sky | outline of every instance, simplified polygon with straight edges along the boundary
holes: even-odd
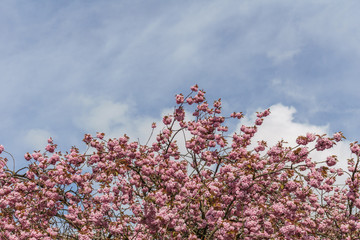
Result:
[[[243,121],[250,122],[255,112],[270,108],[272,113],[257,134],[258,138],[267,140],[273,144],[282,139],[293,141],[297,135],[313,132],[332,134],[341,130],[348,139],[334,151],[341,156],[341,164],[346,167],[346,159],[352,157],[346,145],[359,139],[360,132],[359,119],[360,56],[359,1],[287,1],[283,0],[261,1],[136,1],[83,1],[9,0],[2,2],[0,10],[0,68],[1,100],[0,142],[16,159],[16,169],[28,165],[23,157],[25,153],[43,149],[47,144],[46,140],[51,136],[61,151],[67,151],[72,146],[84,147],[82,140],[85,133],[105,132],[110,136],[120,137],[125,133],[144,143],[151,132],[151,122],[161,122],[161,116],[172,110],[175,105],[174,96],[178,93],[188,94],[192,85],[197,84],[205,90],[209,101],[222,98],[224,114],[242,110],[248,118]],[[333,154],[327,151],[320,157]]]

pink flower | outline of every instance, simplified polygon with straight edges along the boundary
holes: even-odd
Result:
[[[87,147],[95,147],[82,153],[78,148],[72,147],[69,152],[48,154],[55,150],[56,146],[50,137],[46,151],[23,155],[27,161],[33,159],[24,175],[12,176],[12,170],[6,168],[7,159],[0,157],[0,229],[0,239],[45,239],[60,238],[65,229],[70,238],[93,239],[111,235],[115,239],[196,239],[207,238],[223,240],[238,238],[247,240],[256,239],[337,239],[340,233],[342,239],[349,239],[359,233],[360,224],[354,216],[349,216],[348,201],[352,201],[355,208],[360,208],[360,194],[356,190],[360,184],[360,174],[355,171],[354,159],[349,160],[349,170],[353,171],[353,178],[347,178],[348,189],[334,188],[335,178],[343,174],[342,170],[333,168],[337,161],[337,156],[326,157],[326,167],[308,156],[315,144],[318,152],[333,147],[342,137],[342,132],[336,133],[331,137],[309,134],[297,138],[297,144],[304,145],[317,140],[311,147],[291,146],[283,141],[268,148],[264,140],[254,144],[253,137],[269,110],[259,113],[254,126],[241,126],[239,134],[225,134],[231,130],[227,124],[228,117],[220,116],[221,101],[215,101],[213,107],[207,103],[204,92],[194,85],[185,105],[183,94],[176,95],[176,102],[182,105],[175,109],[174,114],[163,118],[164,125],[154,141],[145,145],[127,136],[104,140],[104,133],[98,133],[94,138],[87,134],[84,138]],[[64,229],[57,229],[52,220],[54,215],[70,223]],[[197,117],[185,120],[185,108],[191,109]],[[360,145],[356,142],[351,144],[351,151],[360,156]],[[242,113],[233,112],[231,118],[242,118]],[[327,191],[324,197],[312,190]],[[0,152],[5,150],[0,144]],[[154,122],[151,127],[157,127]]]
[[[32,159],[32,156],[28,153],[27,152],[24,156],[24,158],[28,161]]]
[[[257,118],[255,122],[255,124],[259,126],[260,125],[263,123],[263,119],[261,118]]]
[[[350,148],[352,153],[356,153],[354,154],[359,155],[360,151],[360,148],[359,143],[358,145],[356,141],[355,143],[351,143],[350,145],[351,147]]]
[[[285,208],[283,204],[281,203],[275,203],[272,207],[275,212],[275,213],[282,214],[285,212]]]
[[[335,155],[327,157],[326,162],[328,166],[332,166],[336,165],[337,161],[336,156]]]
[[[313,142],[316,138],[315,134],[309,133],[307,133],[306,136],[308,140],[308,142]]]
[[[340,230],[345,233],[347,233],[349,230],[349,225],[347,224],[343,224],[340,226]]]
[[[298,186],[297,187],[297,183],[293,181],[290,181],[286,183],[286,188],[291,192],[296,190]]]
[[[300,145],[307,145],[308,141],[308,138],[303,136],[299,136],[296,140],[296,143]]]
[[[190,105],[192,105],[194,102],[193,98],[190,97],[186,99],[186,102]]]
[[[92,138],[93,137],[89,134],[85,134],[83,141],[88,144],[91,142]]]
[[[176,94],[176,103],[179,104],[183,103],[184,101],[184,96],[182,94],[178,94],[177,96]]]
[[[338,132],[334,134],[333,137],[337,143],[338,142],[342,140],[341,139],[343,136],[341,132]]]
[[[46,150],[51,153],[53,153],[55,149],[55,145],[52,145],[48,144],[45,149]]]
[[[323,151],[323,150],[331,148],[333,146],[333,142],[328,138],[319,138],[316,143],[315,148],[319,151]]]
[[[260,145],[256,147],[253,149],[257,152],[264,151],[265,149],[266,148],[262,145]]]
[[[257,116],[259,118],[265,117],[269,115],[270,113],[270,109],[268,109],[263,112],[258,113]]]
[[[197,84],[193,86],[190,88],[190,89],[195,92],[198,91],[198,85]]]
[[[105,135],[104,133],[97,133],[96,137],[100,139],[103,139]]]
[[[317,211],[318,214],[323,215],[325,212],[323,208],[318,208]]]
[[[171,124],[172,120],[171,116],[166,116],[163,118],[163,122],[166,126],[167,125]]]
[[[0,145],[0,155],[4,150],[4,146],[2,145]]]

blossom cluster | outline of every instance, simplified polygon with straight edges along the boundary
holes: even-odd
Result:
[[[173,113],[163,118],[163,127],[152,144],[142,145],[125,135],[118,138],[105,139],[105,133],[99,133],[94,136],[87,133],[82,141],[90,147],[84,154],[74,146],[67,153],[56,152],[57,146],[50,137],[44,152],[26,153],[24,157],[29,163],[28,167],[15,171],[7,168],[7,158],[0,158],[0,239],[78,239],[82,240],[99,239],[246,239],[356,239],[360,237],[360,223],[358,211],[360,207],[359,192],[360,181],[359,166],[360,145],[356,142],[351,144],[351,150],[356,157],[348,161],[350,173],[346,183],[349,188],[340,189],[333,185],[338,175],[342,175],[343,171],[334,167],[338,161],[336,155],[317,162],[310,157],[311,151],[322,151],[333,148],[343,137],[341,132],[328,136],[309,133],[298,137],[294,147],[287,146],[283,141],[268,147],[266,141],[259,141],[254,148],[251,140],[270,112],[269,108],[258,114],[253,126],[241,126],[238,132],[230,134],[226,122],[244,118],[242,112],[234,112],[228,117],[222,116],[221,99],[215,101],[212,105],[206,101],[205,92],[196,85],[191,87],[191,93],[186,96],[179,94],[174,97],[177,105]],[[181,148],[175,137],[180,135],[189,136],[185,140],[185,152]],[[187,117],[186,109],[192,109],[192,117]],[[327,195],[317,195],[316,191],[322,191]],[[0,144],[0,153],[7,153]],[[158,128],[155,123],[150,127],[154,130]]]

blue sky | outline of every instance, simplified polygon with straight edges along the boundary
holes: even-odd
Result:
[[[276,140],[280,137],[291,138],[300,133],[304,134],[309,130],[331,133],[342,130],[349,141],[357,140],[360,133],[359,118],[360,34],[359,27],[360,17],[358,13],[360,2],[354,1],[130,1],[4,1],[0,10],[0,38],[1,106],[0,143],[13,154],[19,167],[25,165],[24,154],[45,147],[47,137],[52,136],[63,152],[73,145],[81,147],[84,133],[106,132],[113,136],[120,136],[126,133],[141,140],[149,135],[151,122],[160,120],[162,115],[174,106],[175,93],[188,93],[190,86],[196,83],[206,91],[209,100],[222,98],[225,112],[242,111],[251,116],[255,111],[274,107],[274,115],[259,136]]]

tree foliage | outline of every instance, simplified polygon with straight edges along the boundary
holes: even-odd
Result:
[[[346,183],[349,188],[341,190],[333,186],[337,176],[343,174],[343,170],[334,168],[338,159],[334,155],[317,162],[310,157],[310,152],[330,149],[344,137],[340,131],[332,136],[309,134],[297,137],[297,146],[288,146],[282,141],[273,146],[268,147],[265,141],[261,141],[253,148],[252,139],[266,116],[270,114],[269,109],[259,113],[253,126],[242,126],[239,132],[230,134],[226,125],[229,120],[243,118],[242,112],[235,112],[228,117],[221,116],[221,100],[214,101],[211,106],[205,99],[205,92],[195,85],[188,96],[176,95],[176,105],[173,114],[163,117],[163,126],[153,143],[144,145],[132,141],[125,135],[118,138],[105,139],[105,134],[99,133],[95,136],[86,134],[83,140],[89,148],[84,154],[74,147],[67,153],[56,152],[57,146],[50,137],[44,152],[27,153],[24,158],[29,161],[28,167],[15,172],[7,167],[7,158],[0,158],[0,239],[207,239],[358,239],[360,224],[357,212],[360,207],[358,167],[360,148],[357,142],[351,144],[350,149],[356,157],[349,161],[349,177]],[[328,195],[316,195],[314,190],[321,190]],[[0,152],[6,153],[1,145]],[[178,139],[183,139],[184,147]],[[152,129],[158,129],[154,123]],[[189,111],[193,114],[186,117]]]

